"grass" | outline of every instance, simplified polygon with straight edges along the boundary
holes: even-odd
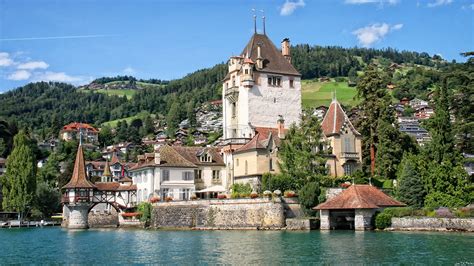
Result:
[[[319,82],[311,80],[302,80],[302,101],[303,107],[317,107],[323,105],[328,107],[332,100],[332,96],[333,92],[336,92],[336,97],[339,102],[344,105],[348,105],[353,106],[357,104],[357,101],[353,99],[357,92],[355,87],[349,87],[346,82]]]
[[[131,121],[137,118],[139,118],[143,120],[149,113],[145,111],[146,112],[140,112],[139,114],[132,116],[124,118],[113,120],[106,122],[102,123],[102,126],[108,126],[114,128],[116,127],[118,122],[121,121],[126,121],[129,125],[131,122]],[[150,115],[152,116],[150,117],[155,118],[155,115],[153,114]]]
[[[107,90],[103,89],[99,89],[101,90],[97,90],[94,92],[106,94],[110,96],[117,96],[124,97],[124,95],[127,99],[131,99],[133,96],[137,91],[138,90],[124,89],[109,89]]]

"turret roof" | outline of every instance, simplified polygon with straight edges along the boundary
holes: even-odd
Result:
[[[79,145],[76,156],[73,173],[70,181],[64,186],[63,185],[63,189],[80,188],[93,188],[95,187],[87,178],[85,165],[83,153],[82,145]]]
[[[338,101],[335,98],[331,103],[321,124],[322,129],[325,136],[329,136],[341,133],[341,130],[345,124],[350,128],[354,135],[361,135],[355,128],[352,124]]]
[[[263,64],[263,68],[257,71],[298,76],[302,76],[294,67],[281,53],[272,42],[265,34],[259,34],[255,33],[250,40],[242,52],[242,56],[250,59],[254,62],[256,62],[258,50],[257,46],[261,46],[260,50],[261,56],[264,59]]]

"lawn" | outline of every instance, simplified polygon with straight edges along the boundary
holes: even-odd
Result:
[[[320,82],[309,80],[302,80],[302,101],[303,107],[317,107],[323,105],[328,107],[331,101],[333,93],[336,92],[336,97],[339,102],[344,105],[348,105],[353,106],[357,104],[357,101],[353,99],[356,94],[356,87],[349,87],[346,82]]]
[[[131,121],[137,118],[139,118],[143,120],[145,117],[149,115],[149,113],[145,111],[141,112],[136,115],[124,118],[114,120],[102,123],[102,126],[108,126],[114,128],[116,127],[118,122],[120,121],[124,121],[125,120],[129,125],[131,122]],[[154,118],[157,116],[151,113],[151,117]]]
[[[100,93],[106,94],[110,96],[114,95],[122,97],[124,96],[128,98],[126,99],[131,99],[133,96],[137,91],[138,90],[124,89],[106,89],[108,90],[102,89],[98,89],[100,90],[95,90],[95,92]]]

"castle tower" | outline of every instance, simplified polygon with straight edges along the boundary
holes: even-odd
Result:
[[[301,112],[301,75],[291,63],[290,44],[287,38],[282,41],[282,51],[277,48],[264,32],[260,34],[255,32],[241,53],[237,56],[230,57],[228,64],[228,72],[223,81],[222,95],[223,105],[223,150],[226,167],[228,184],[233,184],[233,161],[232,154],[235,150],[249,142],[256,135],[257,128],[276,128],[275,121],[282,121],[280,130],[283,134],[285,125],[299,124]]]
[[[63,226],[69,229],[88,229],[88,213],[93,204],[93,195],[95,187],[86,177],[86,171],[83,153],[82,145],[80,144],[77,151],[73,173],[70,181],[62,188],[65,192],[63,199],[63,217],[64,221]]]

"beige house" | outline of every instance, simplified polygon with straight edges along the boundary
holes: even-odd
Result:
[[[261,127],[255,128],[256,135],[247,143],[233,152],[233,169],[234,183],[250,183],[255,190],[259,189],[261,185],[261,178],[264,173],[279,173],[278,156],[277,154],[282,140],[286,131],[284,128],[283,120],[281,118],[278,123],[278,128],[267,128]]]
[[[327,165],[330,175],[336,177],[347,175],[350,175],[361,166],[362,159],[361,144],[361,135],[352,124],[338,101],[335,98],[331,103],[321,124],[324,136],[324,139],[329,145],[332,150],[332,154],[327,161]]]

